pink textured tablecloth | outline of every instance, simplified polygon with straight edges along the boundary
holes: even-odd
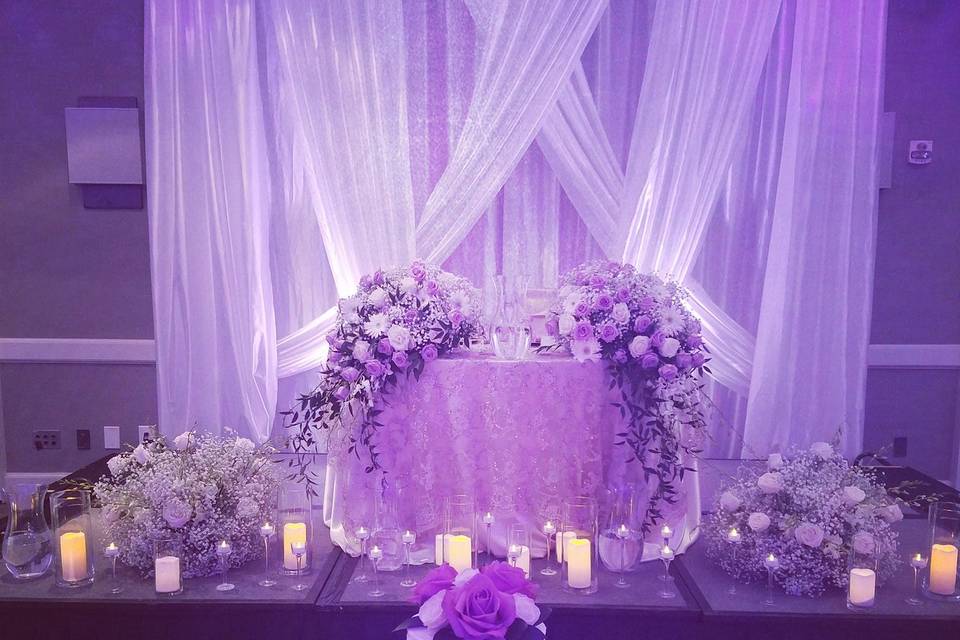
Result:
[[[432,362],[417,382],[411,381],[387,397],[379,446],[388,484],[400,487],[399,502],[403,529],[415,526],[418,536],[416,560],[429,561],[433,556],[433,535],[442,527],[443,497],[463,493],[474,495],[479,512],[492,511],[497,519],[492,545],[495,552],[508,522],[521,520],[536,532],[547,517],[556,518],[562,498],[579,495],[601,495],[603,488],[627,480],[643,482],[639,466],[625,464],[626,447],[614,446],[614,434],[623,428],[603,363],[580,363],[564,355],[533,356],[523,361],[497,360],[491,356],[471,354]],[[366,472],[357,457],[348,453],[344,442],[330,442],[323,514],[335,543],[354,555],[360,548],[352,532],[360,525],[370,527],[376,518],[375,505],[382,475]],[[670,518],[677,532],[676,546],[686,547],[700,515],[697,474],[686,475],[684,501],[674,509]],[[543,537],[534,539],[534,556],[546,553]]]

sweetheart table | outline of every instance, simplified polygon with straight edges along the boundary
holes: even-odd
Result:
[[[605,487],[636,481],[645,495],[641,466],[626,463],[627,448],[615,445],[615,434],[624,429],[618,409],[610,403],[619,397],[610,389],[604,363],[574,361],[569,355],[531,355],[525,360],[504,360],[473,352],[431,362],[417,383],[411,380],[386,396],[377,448],[387,474],[369,473],[344,442],[330,442],[324,498],[324,518],[334,543],[355,556],[361,548],[353,532],[360,526],[370,528],[378,518],[376,504],[393,504],[403,529],[416,528],[415,564],[433,561],[435,535],[443,525],[443,497],[459,494],[473,495],[478,511],[495,515],[490,541],[494,552],[503,556],[508,523],[522,521],[534,535],[533,556],[545,556],[546,539],[537,533],[547,519],[557,520],[562,499],[580,494],[602,498]],[[684,477],[680,501],[665,514],[675,532],[671,544],[681,552],[693,540],[699,519],[699,480],[695,472]],[[648,539],[643,559],[655,556],[660,535]]]

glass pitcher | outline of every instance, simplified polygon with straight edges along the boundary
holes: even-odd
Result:
[[[51,534],[43,513],[43,504],[47,486],[43,484],[26,483],[13,485],[2,493],[11,507],[2,548],[2,556],[7,569],[16,579],[29,579],[41,576],[51,567],[52,558]]]

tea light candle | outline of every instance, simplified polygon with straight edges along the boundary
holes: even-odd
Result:
[[[672,536],[673,532],[669,525],[664,524],[660,531],[663,538],[667,540]]]
[[[558,562],[564,562],[566,547],[571,540],[576,539],[576,532],[565,532],[559,537],[556,552],[557,550],[557,558]]]
[[[88,575],[86,543],[85,533],[81,532],[66,532],[60,536],[60,557],[63,580],[70,582],[76,582],[86,579]]]
[[[402,535],[401,539],[404,544],[412,545],[415,541],[416,537],[414,533],[410,530],[406,530]]]
[[[617,537],[621,539],[626,539],[629,535],[629,528],[625,524],[621,524],[616,532]]]
[[[740,532],[735,528],[731,528],[727,535],[727,540],[732,543],[738,543],[742,541],[742,536]]]
[[[543,531],[545,535],[550,536],[556,533],[556,526],[552,522],[548,520],[543,527]]]
[[[922,569],[927,566],[928,560],[921,553],[917,553],[911,558],[910,563],[911,567],[918,569]]]
[[[268,523],[264,523],[260,528],[260,535],[265,538],[272,537],[275,533],[275,529],[272,524]]]
[[[849,583],[849,590],[848,597],[851,604],[860,607],[872,607],[875,599],[876,575],[873,570],[865,568],[855,568],[850,570]]]
[[[452,535],[449,540],[448,550],[450,551],[448,556],[450,565],[459,572],[471,567],[472,563],[472,550],[471,537],[464,535]]]
[[[295,559],[304,556],[306,553],[306,544],[303,542],[295,542],[291,544],[291,551]]]
[[[777,557],[771,552],[764,560],[764,566],[769,569],[774,570],[779,566],[779,562]]]
[[[591,586],[591,545],[590,540],[583,538],[572,538],[566,544],[565,556],[567,564],[568,585],[572,588],[586,588]]]
[[[673,549],[668,545],[663,545],[660,550],[660,558],[663,560],[671,560],[675,557],[675,553]]]
[[[377,561],[383,557],[383,553],[380,547],[375,544],[370,550],[369,555],[372,560]]]
[[[283,531],[283,540],[284,558],[283,563],[284,569],[292,571],[297,570],[297,561],[292,549],[292,545],[297,544],[303,544],[305,547],[307,533],[306,524],[302,522],[290,522],[284,524]]]
[[[493,524],[495,520],[493,514],[490,512],[486,512],[482,518],[483,524],[487,525],[491,525]]]
[[[370,536],[370,531],[365,527],[361,525],[356,529],[355,533],[358,540],[363,541],[367,540]]]
[[[155,589],[157,593],[175,593],[181,590],[180,563],[180,559],[175,556],[166,556],[155,559]]]
[[[228,542],[224,540],[219,543],[217,547],[216,552],[218,556],[228,556],[231,552],[231,546]]]
[[[933,544],[931,549],[930,560],[929,590],[933,593],[940,595],[953,595],[956,589],[958,562],[958,549],[955,545],[947,544]]]
[[[110,558],[114,558],[119,556],[120,552],[119,547],[115,543],[111,542],[106,546],[104,553],[105,557]]]

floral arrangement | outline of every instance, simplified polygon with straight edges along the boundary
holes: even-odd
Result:
[[[904,517],[899,506],[867,471],[851,465],[827,442],[818,442],[787,460],[780,454],[770,454],[764,472],[741,469],[739,478],[721,493],[715,511],[705,524],[709,555],[727,572],[739,580],[748,581],[765,579],[764,559],[772,552],[780,562],[774,578],[788,594],[815,596],[831,586],[845,588],[848,581],[847,563],[850,552],[875,556],[880,582],[893,574],[898,564],[897,535],[890,526]],[[735,527],[742,537],[739,543],[731,544],[727,538]]]
[[[557,298],[548,315],[547,330],[558,342],[550,348],[565,347],[581,362],[603,360],[609,363],[612,385],[620,390],[621,401],[616,403],[628,425],[617,443],[631,448],[631,460],[642,464],[646,478],[657,478],[642,528],[646,536],[664,517],[665,507],[678,501],[679,484],[687,470],[686,459],[699,453],[706,426],[703,404],[701,374],[709,371],[699,323],[684,306],[685,292],[676,284],[652,275],[639,273],[632,265],[592,260],[563,275]]]
[[[330,348],[328,359],[320,374],[320,383],[313,391],[299,398],[298,407],[286,412],[293,450],[300,452],[310,452],[317,442],[316,431],[333,427],[348,438],[348,452],[365,455],[368,472],[382,468],[377,450],[378,400],[404,378],[412,376],[418,379],[426,365],[454,348],[469,347],[470,339],[481,335],[479,292],[467,280],[421,262],[415,262],[407,268],[376,272],[361,278],[357,294],[341,300],[335,329],[327,338]]]
[[[154,540],[179,537],[183,546],[182,568],[184,577],[208,576],[218,572],[217,544],[224,539],[231,544],[230,565],[239,566],[263,552],[258,529],[273,514],[280,476],[270,458],[272,448],[255,446],[251,440],[234,436],[224,437],[186,432],[169,442],[162,437],[137,446],[132,452],[118,455],[107,461],[110,474],[101,478],[93,487],[101,506],[106,538],[119,545],[121,561],[148,574],[154,565]]]
[[[546,633],[545,619],[550,615],[548,610],[542,611],[534,602],[539,586],[525,578],[523,570],[495,560],[478,571],[471,568],[458,572],[447,564],[432,570],[414,589],[414,600],[420,607],[417,615],[404,622],[394,631],[406,631],[407,640],[442,640],[458,638],[464,640],[544,640]]]

